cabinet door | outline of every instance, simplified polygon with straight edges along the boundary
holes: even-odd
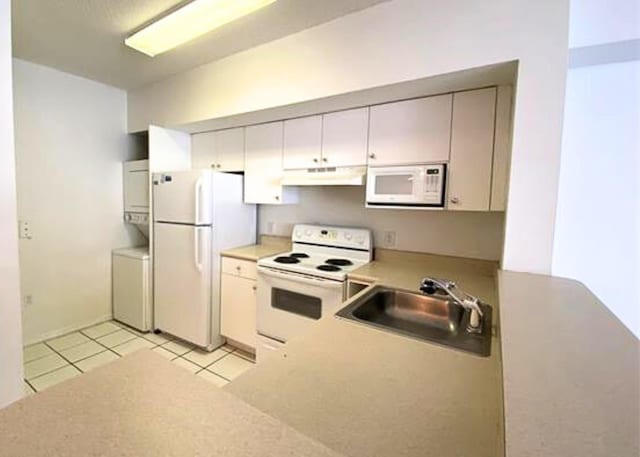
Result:
[[[282,163],[283,125],[282,121],[245,127],[245,202],[257,204],[281,204],[283,195],[281,181],[283,173]]]
[[[124,206],[126,212],[138,212],[149,213],[149,183],[148,160],[142,160],[140,161],[124,162]]]
[[[322,116],[311,116],[284,121],[283,160],[284,169],[302,169],[318,167],[320,163],[321,154]]]
[[[512,90],[511,86],[499,86],[497,90],[495,135],[494,146],[493,168],[490,211],[504,211],[506,208],[506,200],[509,168],[511,145],[511,127],[512,105]]]
[[[488,211],[490,202],[492,166],[494,137],[494,126],[496,95],[496,88],[482,89],[457,93],[454,95],[453,112],[451,156],[449,171],[449,195],[448,209],[452,210],[479,211]]]
[[[364,166],[367,162],[367,149],[369,118],[369,108],[354,109],[330,113],[323,116],[322,137],[322,159],[323,165],[340,167],[349,166]]]
[[[192,169],[198,169],[215,168],[217,161],[215,141],[216,139],[216,132],[205,132],[203,133],[192,134],[192,146],[191,159]]]
[[[216,162],[216,170],[228,172],[240,172],[244,170],[244,128],[234,128],[215,132],[215,149],[217,161]]]
[[[370,107],[369,153],[368,165],[372,166],[416,164],[434,162],[449,161],[452,102],[452,94],[442,95],[379,105]]]
[[[221,276],[221,331],[222,335],[245,345],[255,348],[256,344],[256,281],[223,273]]]

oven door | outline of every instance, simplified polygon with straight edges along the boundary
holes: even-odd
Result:
[[[320,278],[263,267],[258,267],[257,298],[257,330],[258,334],[283,342],[302,334],[316,321],[335,308],[343,302],[344,288],[344,282]]]

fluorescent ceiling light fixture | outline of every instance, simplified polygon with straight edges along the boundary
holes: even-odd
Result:
[[[277,0],[194,0],[189,3],[165,16],[137,32],[125,40],[126,45],[152,57],[167,51],[192,40],[206,33],[266,6]]]

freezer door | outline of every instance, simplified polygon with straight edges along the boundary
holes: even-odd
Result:
[[[206,347],[211,344],[211,251],[212,228],[161,223],[154,223],[154,289],[155,327],[199,346]]]
[[[207,225],[212,223],[212,172],[204,170],[153,173],[153,213],[154,221],[161,222],[168,222],[199,225]]]

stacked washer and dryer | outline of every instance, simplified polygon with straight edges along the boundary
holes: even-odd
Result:
[[[144,332],[152,330],[151,279],[150,280],[149,249],[147,245],[138,247],[116,249],[112,251],[112,298],[114,319]],[[148,160],[126,161],[123,166],[124,202],[124,219],[126,223],[133,224],[147,239],[149,232],[149,171]]]

